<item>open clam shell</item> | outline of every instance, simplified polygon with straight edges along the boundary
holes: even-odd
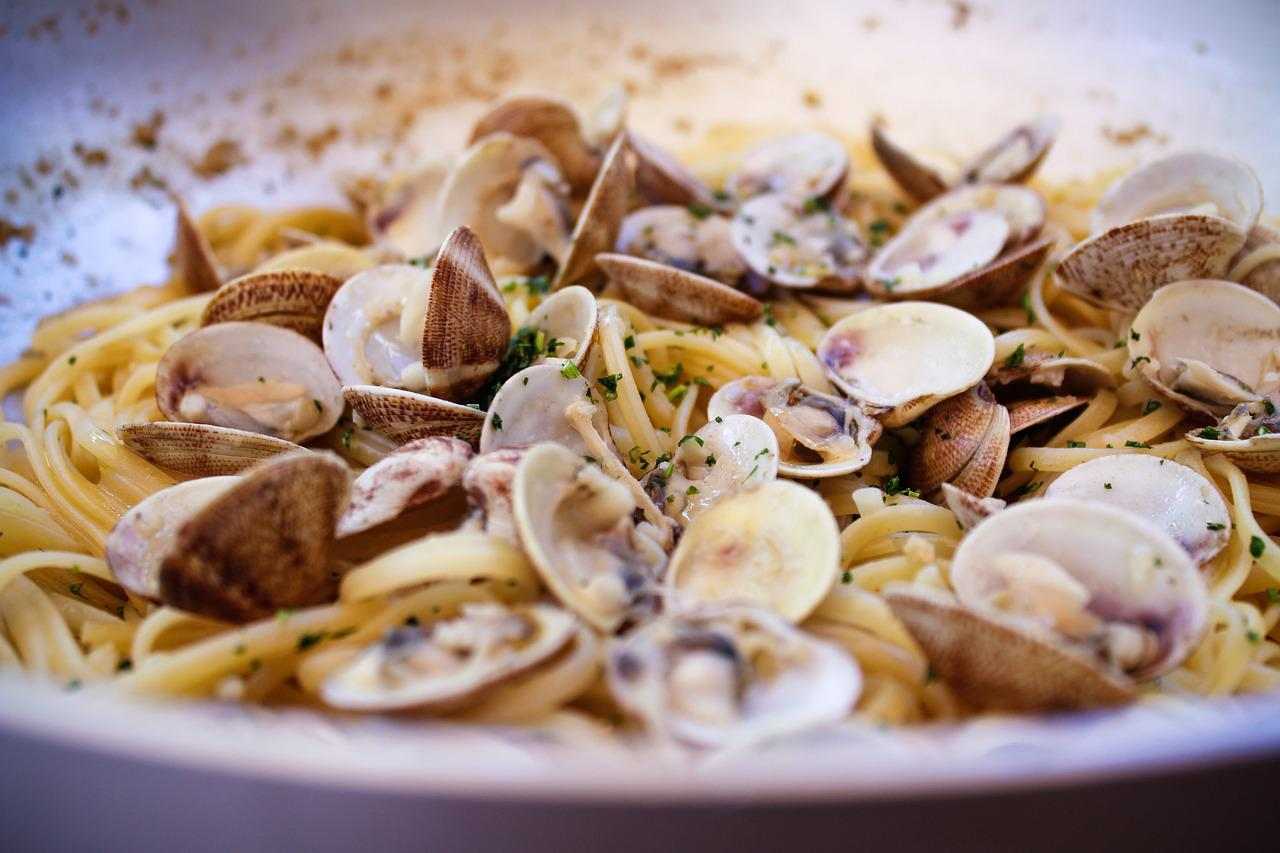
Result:
[[[280,609],[321,603],[336,588],[329,561],[336,523],[347,502],[350,478],[347,466],[334,454],[300,451],[268,459],[242,477],[193,480],[158,492],[125,514],[107,539],[107,557],[114,573],[129,590],[184,610],[217,619],[242,622],[268,616]]]
[[[832,381],[849,396],[869,407],[892,410],[881,420],[888,427],[902,426],[939,401],[977,384],[990,367],[994,356],[994,339],[989,329],[973,315],[952,307],[928,302],[902,302],[872,307],[845,317],[828,330],[818,345],[817,354]]]
[[[484,421],[479,446],[480,452],[485,454],[504,448],[522,448],[545,442],[555,442],[582,456],[592,452],[565,414],[571,405],[586,403],[590,405],[592,392],[588,381],[575,371],[566,371],[561,364],[547,363],[526,368],[508,379],[495,395]],[[594,421],[597,431],[602,435],[608,435],[603,407],[595,406]]]
[[[1207,562],[1225,547],[1230,537],[1231,518],[1227,505],[1213,484],[1191,468],[1171,460],[1139,454],[1116,454],[1091,460],[1071,468],[1056,479],[1045,492],[1046,498],[1067,497],[1118,507],[1146,518],[1171,535],[1188,553],[1198,565]]]
[[[346,710],[365,711],[413,710],[439,714],[456,713],[480,702],[492,690],[553,661],[578,635],[578,622],[569,614],[551,605],[535,604],[510,609],[495,603],[466,603],[457,616],[421,627],[397,628],[324,680],[320,693],[326,704]]]
[[[1033,387],[1065,391],[1071,394],[1090,395],[1101,389],[1112,388],[1116,386],[1116,378],[1106,367],[1091,359],[1025,351],[994,363],[985,378],[993,386],[1023,391]]]
[[[472,457],[472,448],[465,440],[448,437],[430,437],[409,442],[361,472],[352,483],[350,502],[337,524],[337,537],[349,536],[394,519],[410,508],[435,499],[461,484],[465,468]]]
[[[717,280],[727,285],[736,285],[747,271],[747,267],[734,246],[730,222],[726,217],[696,208],[672,205],[660,205],[638,209],[626,216],[621,225],[615,248],[618,253],[635,256]]]
[[[818,132],[807,132],[777,137],[765,142],[745,154],[736,171],[727,179],[726,190],[740,202],[767,193],[776,193],[802,202],[810,198],[825,198],[839,189],[848,173],[849,161],[845,148],[837,139]]]
[[[1195,429],[1186,434],[1186,439],[1203,451],[1221,453],[1243,469],[1259,473],[1280,473],[1280,399],[1280,395],[1273,394],[1268,398],[1238,405],[1216,427]]]
[[[622,289],[631,303],[642,310],[661,317],[704,325],[717,325],[735,322],[752,322],[763,314],[763,305],[752,297],[710,278],[656,262],[626,255],[607,253],[596,256],[596,261],[609,279]]]
[[[628,131],[629,146],[634,154],[636,162],[635,180],[637,191],[653,205],[698,205],[713,209],[723,206],[708,187],[676,158],[650,140],[632,131]]]
[[[670,465],[656,468],[648,477],[648,488],[661,494],[659,502],[665,514],[686,526],[694,518],[722,500],[775,479],[778,473],[778,442],[772,430],[760,419],[741,414],[728,414],[714,417],[694,434],[682,438]]]
[[[176,211],[174,265],[180,277],[188,289],[196,292],[215,291],[222,285],[223,273],[209,242],[200,230],[195,219],[182,201],[175,198]]]
[[[653,734],[691,747],[712,748],[749,745],[838,721],[847,715],[861,692],[862,678],[857,663],[840,648],[797,629],[765,610],[739,605],[704,605],[658,619],[611,643],[607,651],[606,676],[611,694],[626,711],[642,720]]]
[[[626,135],[619,135],[606,153],[575,225],[567,255],[560,265],[552,284],[552,290],[590,280],[595,271],[597,255],[612,249],[617,238],[620,225],[627,211],[633,186],[633,171],[627,159]]]
[[[1015,435],[1020,432],[1048,422],[1058,417],[1088,404],[1091,398],[1083,396],[1061,395],[1059,396],[1032,398],[1013,401],[1006,404],[1010,417],[1010,432]]]
[[[478,524],[486,533],[502,538],[514,544],[519,544],[515,523],[512,493],[516,470],[525,450],[515,448],[506,448],[473,457],[463,473],[463,486],[467,494],[468,502],[473,512],[473,522]]]
[[[812,613],[834,584],[840,568],[839,530],[828,506],[816,492],[790,481],[778,480],[724,499],[695,517],[685,531],[668,565],[666,583],[672,590],[698,601],[724,602],[737,601],[767,608],[796,624]]]
[[[779,193],[767,193],[754,197],[742,204],[734,216],[731,227],[732,242],[741,257],[756,274],[777,285],[796,288],[820,287],[845,291],[855,288],[868,255],[855,224],[827,206],[815,206],[812,202]]]
[[[1261,185],[1252,169],[1236,159],[1199,151],[1185,151],[1163,157],[1131,172],[1109,189],[1096,206],[1091,222],[1092,232],[1098,234],[1122,225],[1151,217],[1185,214],[1202,214],[1226,220],[1242,232],[1248,232],[1257,223],[1263,204]]]
[[[205,327],[187,334],[172,345],[157,366],[156,402],[168,420],[231,427],[299,442],[332,429],[343,411],[341,389],[321,351],[312,341],[291,330],[261,323],[227,322]]]
[[[920,440],[912,450],[906,471],[908,484],[929,498],[946,482],[979,498],[989,497],[993,492],[1006,457],[1011,433],[1009,412],[998,403],[985,383],[980,383],[964,393],[956,395],[932,408],[920,423]]]
[[[879,422],[855,402],[806,388],[797,380],[779,380],[763,377],[748,376],[723,385],[708,401],[708,416],[713,419],[742,414],[760,418],[774,433],[779,449],[778,471],[784,476],[801,479],[814,479],[847,475],[865,467],[871,459],[872,447],[882,434]]]
[[[428,163],[411,172],[397,175],[385,182],[357,179],[348,183],[347,192],[353,203],[361,212],[367,229],[382,250],[394,257],[406,259],[431,256],[438,248],[446,232],[441,232],[438,221],[441,190],[450,171],[446,163]]]
[[[498,132],[536,140],[553,156],[572,188],[578,192],[585,192],[596,176],[600,163],[600,155],[586,138],[576,110],[568,103],[558,98],[544,95],[527,95],[506,98],[498,103],[476,121],[467,144],[474,144]]]
[[[351,277],[376,265],[377,261],[371,252],[342,243],[329,241],[321,241],[281,252],[259,265],[253,272],[262,273],[298,270],[327,275],[344,282]]]
[[[216,292],[202,313],[201,324],[205,326],[228,321],[254,321],[288,328],[319,342],[326,309],[343,281],[333,276],[302,269],[250,273],[228,282]]]
[[[117,435],[126,447],[160,467],[192,477],[208,477],[237,474],[265,459],[282,453],[300,449],[296,444],[276,437],[248,431],[198,423],[155,422],[123,425],[117,429]]]
[[[326,312],[322,334],[324,352],[334,372],[343,385],[373,384],[419,391],[425,388],[421,354],[426,298],[431,282],[431,271],[413,265],[394,264],[379,266],[356,275],[344,283],[334,296]]]
[[[1061,125],[1060,120],[1054,116],[1040,116],[1030,122],[1016,127],[961,169],[961,181],[968,183],[988,183],[1007,184],[1020,183],[1030,179],[1040,165],[1055,141]]]
[[[478,443],[486,414],[480,409],[404,390],[368,385],[355,385],[342,388],[343,398],[368,427],[398,444],[435,436],[455,437],[474,445]]]
[[[1244,246],[1230,265],[1230,278],[1280,303],[1280,231],[1260,224],[1250,230]]]
[[[919,159],[896,143],[888,134],[881,122],[873,122],[870,131],[872,148],[878,160],[902,190],[915,201],[924,203],[946,192],[950,182],[942,176],[939,170]]]
[[[971,529],[988,517],[1005,508],[1008,504],[1003,500],[992,497],[980,497],[969,493],[945,481],[940,488],[940,494],[947,508],[952,512],[961,528],[966,531]]]
[[[1128,341],[1130,370],[1138,372],[1157,389],[1186,408],[1217,416],[1227,415],[1237,404],[1259,399],[1259,393],[1280,386],[1280,306],[1264,296],[1235,283],[1207,280],[1177,282],[1157,290],[1134,319]]]
[[[553,358],[565,359],[580,367],[584,364],[594,342],[595,332],[599,317],[598,303],[591,291],[584,287],[573,285],[547,296],[529,316],[526,325],[544,332],[549,340],[554,340],[557,344]]]
[[[661,548],[638,532],[632,516],[637,506],[631,492],[581,455],[554,443],[543,443],[530,448],[519,463],[513,487],[513,507],[520,541],[547,588],[565,606],[600,631],[611,633],[628,621],[651,613],[656,605],[655,589],[667,557]]]

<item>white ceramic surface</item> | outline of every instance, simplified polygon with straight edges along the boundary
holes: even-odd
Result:
[[[129,186],[144,166],[187,197],[194,209],[235,201],[277,204],[338,200],[337,177],[375,167],[394,168],[456,150],[485,93],[550,88],[586,105],[621,78],[637,86],[632,123],[680,149],[722,121],[823,125],[857,135],[876,112],[889,117],[901,137],[962,156],[1012,123],[1043,109],[1061,114],[1066,127],[1044,170],[1056,177],[1082,176],[1182,145],[1205,146],[1249,159],[1261,174],[1274,214],[1280,205],[1280,9],[1275,2],[974,2],[791,0],[787,3],[650,1],[625,8],[581,2],[355,3],[150,2],[125,4],[128,14],[102,13],[92,4],[8,3],[0,11],[0,187],[5,221],[35,228],[35,239],[0,246],[0,361],[19,352],[37,316],[163,275],[171,212],[161,193]],[[1054,720],[987,721],[963,728],[894,734],[854,729],[814,735],[759,756],[733,756],[691,771],[648,756],[569,752],[527,737],[369,721],[345,730],[310,715],[278,716],[188,705],[141,706],[85,691],[72,696],[15,678],[0,678],[0,729],[170,763],[380,790],[595,800],[846,800],[1032,786],[1158,770],[1280,751],[1280,696],[1134,710]],[[199,180],[189,164],[220,137],[241,141],[250,161],[214,180]],[[132,127],[160,108],[166,116],[156,151],[128,144]],[[304,138],[334,124],[340,137],[316,156],[305,145],[279,141],[290,124]],[[1135,145],[1116,145],[1107,136],[1145,126],[1151,133]],[[109,152],[105,166],[87,162],[94,147]]]

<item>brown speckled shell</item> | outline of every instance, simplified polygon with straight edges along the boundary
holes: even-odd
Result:
[[[625,292],[629,301],[643,311],[670,319],[706,325],[714,325],[735,322],[752,322],[763,314],[763,306],[759,301],[718,281],[656,262],[631,256],[607,253],[598,255],[596,260],[607,276]]]
[[[904,149],[900,147],[888,136],[879,123],[873,123],[871,129],[871,142],[873,150],[881,164],[902,190],[917,202],[924,203],[946,192],[948,188],[947,182],[933,169],[919,161]]]
[[[203,424],[168,422],[123,425],[117,429],[117,435],[126,447],[156,465],[192,477],[203,477],[238,474],[263,460],[279,454],[300,449],[298,445],[283,439],[242,430]]]
[[[483,411],[447,401],[412,392],[378,386],[361,385],[343,387],[343,398],[370,428],[398,444],[432,436],[457,437],[474,445],[478,443],[485,416]]]
[[[633,171],[628,161],[627,136],[621,133],[614,141],[605,156],[575,226],[569,251],[552,284],[553,291],[574,284],[589,284],[596,267],[596,255],[611,250],[615,243],[621,223],[627,212],[634,184]]]
[[[297,269],[252,273],[233,280],[219,288],[205,308],[200,322],[203,326],[232,321],[254,321],[288,328],[319,342],[325,313],[329,303],[342,284],[342,280],[327,274],[306,270]]]
[[[533,138],[542,144],[554,157],[575,192],[584,192],[592,184],[600,165],[600,157],[585,138],[578,118],[571,106],[560,100],[543,96],[518,96],[503,100],[477,121],[473,128],[468,145],[496,132],[506,132],[516,136]]]

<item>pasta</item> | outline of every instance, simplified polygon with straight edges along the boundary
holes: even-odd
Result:
[[[768,226],[769,269],[789,286],[773,285],[757,319],[723,322],[700,320],[704,304],[732,311],[732,299],[709,285],[683,319],[646,301],[642,281],[611,276],[590,305],[599,314],[584,341],[562,331],[534,344],[534,359],[505,367],[508,385],[486,379],[450,400],[485,400],[472,422],[456,412],[483,449],[496,433],[526,427],[570,448],[597,473],[576,475],[602,514],[616,502],[627,512],[601,518],[623,537],[611,550],[631,564],[680,566],[682,579],[698,548],[696,515],[720,497],[711,492],[715,452],[749,487],[777,488],[774,471],[824,501],[839,536],[833,539],[833,583],[792,622],[729,611],[696,619],[733,625],[740,655],[772,666],[818,665],[807,642],[843,652],[857,664],[856,705],[846,709],[856,720],[893,726],[964,719],[983,712],[971,691],[938,670],[938,656],[894,603],[894,590],[952,596],[952,569],[972,522],[941,497],[939,483],[990,482],[973,497],[1031,505],[1084,464],[1131,455],[1169,462],[1190,470],[1214,489],[1226,511],[1217,548],[1198,570],[1207,589],[1207,626],[1181,660],[1157,677],[1136,680],[1140,701],[1224,695],[1280,688],[1280,480],[1186,435],[1212,420],[1154,384],[1128,346],[1143,304],[1082,299],[1071,250],[1118,175],[1056,186],[1035,181],[1051,235],[1017,288],[986,304],[964,304],[991,346],[977,373],[1005,404],[1008,390],[1038,383],[1060,397],[1055,415],[1007,435],[992,471],[961,465],[921,489],[923,457],[951,402],[968,395],[972,379],[935,391],[925,410],[893,422],[903,403],[872,404],[867,377],[844,374],[828,354],[833,336],[882,301],[902,298],[896,287],[922,293],[902,307],[953,301],[956,278],[936,282],[912,257],[884,277],[893,253],[911,249],[889,238],[929,224],[860,146],[851,151],[857,170],[836,169],[836,192],[788,215],[776,189],[827,148],[798,135],[781,152],[766,145],[715,172],[728,176],[727,192]],[[611,689],[604,670],[619,667],[614,635],[635,628],[629,654],[664,648],[655,614],[675,607],[679,590],[660,585],[649,598],[598,618],[584,613],[548,576],[529,538],[543,509],[517,510],[507,531],[471,463],[472,517],[455,494],[336,543],[329,561],[340,578],[326,599],[238,620],[187,610],[161,595],[130,591],[108,544],[126,512],[190,476],[157,465],[123,443],[120,427],[175,419],[166,408],[160,362],[207,322],[210,305],[224,295],[192,292],[192,274],[180,266],[165,284],[81,307],[43,322],[21,359],[0,371],[0,390],[21,396],[21,419],[0,422],[0,661],[77,687],[273,704],[341,705],[350,691],[396,692],[362,670],[385,638],[434,625],[433,641],[474,658],[457,672],[446,666],[443,680],[476,678],[465,702],[436,696],[424,686],[407,707],[486,723],[539,724],[564,709],[582,711],[625,730],[638,718],[652,732],[699,745],[721,744],[705,728],[657,722],[672,712]],[[307,266],[346,281],[377,264],[410,256],[341,209],[270,212],[246,205],[207,211],[196,223],[210,262],[224,275]],[[464,318],[474,329],[493,311],[510,360],[524,331],[550,321],[543,248],[525,234],[480,234],[502,304],[479,307]],[[333,411],[336,422],[306,436],[272,434],[335,453],[351,470],[368,472],[397,457],[407,434],[376,418],[380,388],[425,386],[339,375],[342,386],[373,389]],[[802,388],[808,399],[859,399],[850,384],[862,389],[867,416],[841,433],[845,446],[805,445],[785,406],[771,415],[750,412],[735,394],[756,380],[768,388]],[[514,408],[509,376],[545,362],[545,381],[580,382],[588,401],[566,407],[562,426],[534,424],[531,397]],[[497,679],[471,673],[536,647],[504,639],[513,611],[560,643],[536,665]],[[877,297],[831,287],[855,258],[805,254],[869,234],[867,286]],[[1220,276],[1243,283],[1280,258],[1280,242],[1248,247]],[[693,230],[719,220],[725,197],[693,193],[679,201]],[[525,489],[526,467],[552,480],[569,462],[548,452],[511,463],[512,491]],[[1005,246],[1010,226],[987,207],[949,211]],[[717,669],[687,688],[701,697],[685,710],[709,727]],[[732,411],[759,414],[770,428],[735,424],[727,439],[714,429]],[[791,601],[770,579],[751,575],[754,602]],[[591,539],[552,554],[554,561],[615,559],[590,550]],[[653,166],[638,149],[637,189],[653,203]],[[472,251],[451,235],[432,262],[439,283],[453,251]],[[555,183],[526,171],[519,186],[533,200]],[[753,469],[733,453],[738,444],[763,436]],[[771,497],[783,515],[801,499],[780,487]],[[488,639],[472,642],[458,626],[487,625]],[[619,235],[617,252],[657,257]],[[734,534],[751,540],[760,518],[745,518]],[[749,234],[765,226],[739,214],[733,225]],[[1065,371],[1056,388],[1030,370]],[[770,430],[784,441],[777,460],[769,460]],[[572,202],[591,216],[597,192]],[[562,624],[557,601],[584,619]],[[406,275],[432,276],[427,268],[400,264]],[[792,215],[793,232],[775,228],[777,217]],[[752,196],[752,181],[776,192]]]

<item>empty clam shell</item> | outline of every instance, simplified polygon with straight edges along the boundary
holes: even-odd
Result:
[[[726,189],[734,198],[745,200],[766,193],[775,193],[799,200],[825,197],[839,189],[849,170],[848,154],[839,140],[821,133],[806,132],[778,137],[765,142],[745,154],[737,169],[728,179]]]
[[[436,220],[436,246],[449,233],[461,225],[471,228],[479,238],[488,257],[505,271],[523,272],[534,267],[546,252],[547,247],[529,231],[539,229],[536,225],[506,221],[498,214],[512,199],[530,169],[538,174],[549,191],[558,186],[561,178],[553,156],[535,139],[497,132],[477,141],[463,155],[446,179],[440,191]]]
[[[576,110],[568,103],[558,98],[542,95],[526,95],[507,98],[499,102],[479,119],[474,126],[468,144],[474,144],[496,133],[503,133],[535,140],[549,151],[575,191],[585,192],[592,182],[599,168],[600,156],[586,138]]]
[[[1036,171],[1056,139],[1061,123],[1056,116],[1041,116],[1028,123],[1015,128],[961,169],[961,180],[966,183],[1018,183],[1028,180]]]
[[[694,518],[722,500],[746,490],[776,479],[778,471],[778,442],[772,430],[760,419],[741,414],[728,414],[714,417],[694,434],[682,438],[670,466],[656,468],[649,478],[650,487],[659,486],[663,496],[662,507],[665,514],[686,525]]]
[[[504,448],[524,448],[543,442],[555,442],[581,455],[589,455],[591,451],[565,415],[570,405],[590,403],[591,390],[588,381],[575,371],[566,371],[561,364],[547,363],[527,368],[514,375],[503,384],[493,399],[484,422],[479,448],[485,454]],[[600,435],[608,435],[603,408],[595,405],[594,422]]]
[[[622,289],[631,303],[642,310],[665,318],[705,325],[755,321],[763,314],[763,306],[759,301],[718,281],[674,267],[631,256],[607,253],[596,256],[596,261],[611,281]]]
[[[584,363],[594,341],[595,330],[598,322],[598,305],[594,295],[586,288],[574,285],[556,292],[545,298],[529,316],[526,325],[544,332],[549,340],[554,340],[557,344],[553,358],[567,359],[580,367]]]
[[[425,311],[421,329],[421,357],[427,394],[450,400],[467,400],[479,390],[498,367],[510,336],[510,323],[504,301],[490,272],[479,239],[467,227],[458,227],[446,240],[437,255],[427,290]]]
[[[1159,216],[1116,226],[1077,245],[1060,263],[1057,271],[1065,289],[1095,303],[1124,310],[1138,310],[1162,285],[1188,279],[1222,278],[1231,260],[1244,245],[1246,234],[1230,221],[1215,216],[1189,214]]]
[[[393,519],[412,507],[435,499],[461,483],[464,471],[472,455],[471,445],[461,439],[444,437],[430,437],[409,442],[363,471],[352,483],[350,502],[337,524],[336,533],[339,538],[366,530]]]
[[[431,272],[414,265],[396,264],[379,266],[353,276],[335,294],[326,313],[322,334],[324,351],[332,369],[343,385],[373,384],[417,390],[425,389],[421,352],[427,292],[431,282]]]
[[[228,282],[216,292],[203,311],[201,321],[204,326],[231,321],[254,321],[291,329],[319,342],[326,308],[343,281],[331,275],[299,269],[250,273]]]
[[[1258,399],[1258,391],[1273,388],[1280,384],[1280,307],[1264,296],[1232,282],[1201,280],[1179,282],[1157,290],[1133,321],[1128,342],[1131,370],[1136,370],[1156,388],[1186,408],[1219,416],[1225,415],[1238,404]]]
[[[1260,224],[1250,230],[1244,246],[1230,265],[1230,278],[1280,303],[1280,231]]]
[[[1212,216],[1228,221],[1241,232],[1247,232],[1256,224],[1262,208],[1262,188],[1253,170],[1239,160],[1199,151],[1187,151],[1168,155],[1130,173],[1110,188],[1099,202],[1093,213],[1092,230],[1095,235],[1128,223],[1157,216],[1192,214]]]
[[[1066,413],[1087,405],[1090,398],[1082,396],[1063,395],[1050,397],[1024,399],[1008,403],[1006,407],[1010,413],[1010,434],[1016,434],[1022,431],[1047,422]]]
[[[714,279],[728,285],[735,285],[748,270],[734,246],[729,218],[699,209],[673,205],[660,205],[638,209],[630,214],[622,221],[616,244],[616,252],[642,258]]]
[[[1005,501],[992,497],[979,497],[964,491],[949,483],[943,483],[939,489],[945,504],[955,517],[957,522],[963,530],[970,530],[983,520],[1008,506]]]
[[[1000,412],[1004,407],[998,403],[985,383],[979,383],[964,393],[956,395],[932,408],[920,423],[920,440],[913,450],[906,470],[908,483],[923,495],[930,496],[944,483],[951,483],[978,497],[988,497],[992,493],[1008,448],[1010,429],[1007,411],[1001,418]],[[979,480],[976,488],[968,488],[957,480]],[[965,477],[966,468],[977,459],[976,463]]]
[[[855,288],[868,254],[854,223],[829,208],[779,193],[768,193],[751,198],[738,209],[731,226],[731,240],[744,261],[755,273],[778,285],[799,288],[822,287],[843,290]]]
[[[912,214],[908,222],[936,222],[967,211],[985,211],[1000,214],[1009,226],[1006,248],[1015,248],[1036,239],[1044,226],[1047,214],[1047,205],[1041,194],[1027,187],[1008,184],[981,183],[963,185],[935,199]]]
[[[323,241],[281,252],[258,266],[253,272],[260,273],[300,270],[329,275],[343,282],[358,273],[372,268],[377,262],[370,252],[338,242]]]
[[[848,714],[861,691],[862,677],[856,662],[838,647],[799,630],[765,610],[739,605],[705,605],[662,617],[613,642],[607,651],[606,675],[611,694],[623,709],[641,719],[652,733],[692,747],[744,746],[841,720]]]
[[[1187,440],[1206,452],[1220,452],[1244,470],[1262,473],[1280,473],[1280,403],[1274,392],[1271,397],[1236,406],[1216,427],[1197,429],[1186,434]]]
[[[917,158],[897,144],[891,139],[880,122],[873,122],[871,128],[871,140],[872,148],[880,163],[904,192],[917,202],[926,202],[946,192],[950,184],[937,169]]]
[[[514,544],[519,544],[515,525],[512,492],[516,470],[525,450],[515,448],[507,448],[473,457],[463,474],[463,486],[476,519],[484,531]]]
[[[724,499],[694,518],[684,533],[667,569],[668,587],[696,600],[719,602],[733,601],[766,607],[794,623],[802,621],[829,592],[839,572],[840,549],[838,529],[831,511],[818,493],[790,481],[778,480]]]
[[[994,356],[994,339],[987,327],[973,315],[949,306],[925,302],[904,302],[871,307],[846,317],[827,330],[816,351],[832,381],[851,397],[867,406],[893,410],[882,421],[888,427],[899,426],[922,414],[935,403],[975,385],[989,369]]]
[[[300,448],[294,443],[264,434],[199,423],[155,422],[124,425],[118,428],[117,435],[126,447],[160,467],[194,477],[208,477],[237,474],[266,458]]]
[[[1190,555],[1197,564],[1204,564],[1225,547],[1230,537],[1230,515],[1225,502],[1213,484],[1191,468],[1170,460],[1139,454],[1116,454],[1091,460],[1071,468],[1056,479],[1045,492],[1045,496],[1073,498],[1119,507],[1146,518],[1171,535]]]
[[[588,280],[595,269],[597,255],[612,248],[617,238],[619,228],[627,210],[633,186],[633,172],[627,160],[626,136],[618,135],[606,154],[574,228],[569,250],[552,283],[553,290]]]
[[[781,475],[802,479],[813,479],[846,475],[864,468],[871,458],[872,447],[881,434],[880,423],[855,402],[806,388],[797,380],[779,380],[763,377],[748,376],[726,384],[715,393],[708,402],[708,416],[726,418],[736,413],[759,417],[774,433],[780,453],[778,468]]]
[[[176,210],[176,231],[174,255],[174,265],[178,274],[189,290],[199,292],[217,290],[222,284],[223,274],[211,247],[189,210],[181,200],[175,198]]]
[[[187,334],[172,345],[158,364],[156,380],[156,403],[169,420],[229,427],[300,442],[330,430],[342,414],[341,389],[320,349],[308,339],[288,329],[259,323],[227,322],[205,327]]]
[[[1028,385],[1065,391],[1074,394],[1090,395],[1101,389],[1115,387],[1116,379],[1112,372],[1098,362],[1085,358],[1055,355],[1036,351],[1020,353],[1016,352],[1005,359],[994,363],[986,378],[994,387],[1025,389]]]
[[[107,539],[108,560],[116,576],[133,591],[187,611],[222,620],[242,622],[268,616],[280,609],[316,604],[326,599],[336,589],[329,561],[336,522],[346,504],[350,479],[346,464],[333,454],[299,450],[267,460],[241,477],[200,479],[162,490],[125,514]]]
[[[654,589],[667,557],[660,547],[637,531],[633,516],[637,504],[629,490],[577,453],[551,442],[532,446],[518,465],[514,486],[514,512],[521,543],[546,586],[561,603],[602,632],[611,633],[627,621],[651,613],[655,606]]]
[[[347,190],[356,207],[362,211],[367,230],[375,239],[378,245],[394,256],[402,258],[428,257],[436,251],[447,231],[442,232],[438,221],[441,190],[450,171],[445,163],[429,163],[412,172],[396,176],[384,183],[355,181]]]
[[[480,409],[404,390],[368,385],[355,385],[342,388],[344,399],[369,428],[399,444],[434,436],[455,437],[474,445],[478,443],[486,414]]]
[[[399,627],[324,680],[320,695],[330,707],[360,711],[416,710],[435,713],[455,713],[479,702],[494,688],[550,662],[574,640],[578,631],[577,620],[558,608],[540,603],[509,609],[497,603],[464,604],[459,615],[422,627]]]
[[[717,208],[722,206],[712,191],[677,159],[648,139],[629,130],[629,145],[636,158],[635,187],[645,199],[656,205],[699,205],[711,208]]]

